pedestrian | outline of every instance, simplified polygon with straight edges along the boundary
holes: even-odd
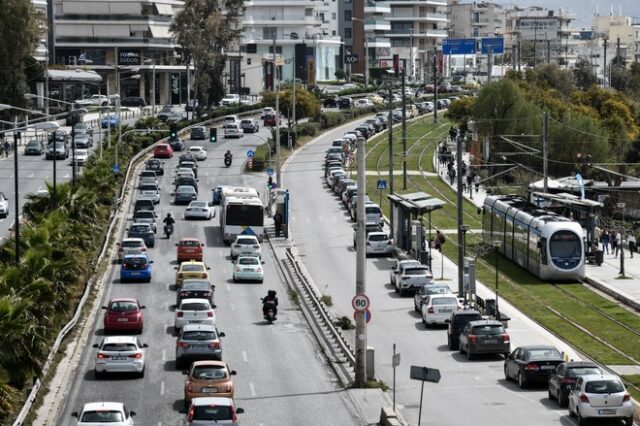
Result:
[[[455,178],[456,178],[456,172],[454,168],[452,167],[449,171],[450,185],[453,186]]]
[[[443,244],[445,243],[445,237],[443,233],[438,230],[436,230],[435,245],[435,249],[441,252]]]
[[[472,174],[468,174],[466,178],[467,184],[467,185],[469,192],[470,198],[473,198],[473,178]]]
[[[10,148],[11,148],[9,143],[8,140],[5,140],[3,146],[4,144],[4,148],[5,156],[8,157],[10,152]]]
[[[603,250],[607,253],[605,254],[609,254],[609,253],[608,249],[610,240],[610,235],[608,229],[605,228],[602,233],[600,239],[600,240],[603,245]]]
[[[593,234],[593,240],[595,243],[599,243],[601,240],[601,235],[602,231],[597,225],[594,227]]]
[[[622,239],[621,232],[618,230],[615,235],[612,245],[612,250],[614,254],[614,258],[617,258],[618,253],[621,248]]]
[[[476,173],[473,178],[475,187],[476,193],[479,191],[480,181],[481,180],[479,174]]]
[[[630,258],[633,258],[633,255],[636,250],[636,240],[635,236],[632,232],[628,234],[627,241],[629,246]]]
[[[275,236],[278,237],[280,236],[280,230],[282,223],[283,218],[280,212],[278,210],[273,217],[274,221],[275,232]]]

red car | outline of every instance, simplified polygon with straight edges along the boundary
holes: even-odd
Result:
[[[163,144],[158,144],[154,149],[154,158],[172,158],[173,154],[173,150],[169,144],[167,144],[161,143]]]
[[[183,238],[176,244],[177,248],[177,259],[178,263],[194,260],[197,261],[203,261],[203,245],[197,238]]]
[[[141,335],[144,323],[142,309],[145,309],[145,306],[140,305],[136,298],[115,298],[110,300],[108,305],[101,307],[106,310],[104,317],[104,333],[120,331],[134,331]]]
[[[265,126],[276,126],[276,118],[275,114],[268,114],[264,116],[263,125]]]

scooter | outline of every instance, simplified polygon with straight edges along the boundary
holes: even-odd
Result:
[[[173,224],[168,224],[164,226],[164,231],[166,239],[170,239],[170,238],[174,231],[174,227]]]
[[[272,301],[267,301],[266,303],[262,297],[261,299],[264,305],[263,308],[264,319],[267,320],[269,324],[271,324],[277,319],[276,316],[276,309],[277,309],[274,302]]]
[[[224,163],[227,168],[231,166],[232,162],[232,157],[229,155],[225,155],[224,159]]]

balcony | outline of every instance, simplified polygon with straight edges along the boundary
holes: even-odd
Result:
[[[364,7],[364,14],[391,14],[391,9],[388,3],[378,2],[369,0]]]
[[[392,21],[402,21],[433,22],[440,22],[444,23],[448,22],[447,18],[445,14],[417,14],[413,15],[409,15],[405,16],[395,15],[386,17],[387,20]]]
[[[307,8],[316,6],[319,4],[312,0],[261,0],[257,1],[249,0],[250,1],[245,1],[244,5],[246,8],[255,7],[276,7],[280,6],[289,8],[290,7],[303,7]]]
[[[387,20],[379,19],[368,19],[364,21],[364,32],[379,31],[389,31],[391,28],[391,24]]]
[[[391,48],[391,40],[388,38],[367,38],[367,44],[369,48]]]
[[[433,6],[448,7],[447,1],[426,0],[388,0],[384,2],[391,6],[396,5],[401,5],[406,6],[404,5],[426,6]]]

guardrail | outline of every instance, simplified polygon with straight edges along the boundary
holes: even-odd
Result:
[[[22,426],[31,409],[44,380],[48,373],[63,340],[76,325],[90,293],[96,281],[95,275],[86,284],[82,296],[77,305],[73,317],[61,330],[55,340],[44,364],[40,376],[42,378],[37,378],[24,404],[12,426]],[[129,161],[119,196],[116,200],[114,208],[110,217],[110,223],[102,245],[100,253],[96,259],[95,264],[96,266],[103,262],[108,250],[114,229],[117,222],[117,217],[116,213],[119,206],[124,200],[127,183],[131,179],[132,167],[138,161],[152,150],[159,143],[163,142],[169,138],[164,137],[158,140],[135,155]],[[181,134],[196,126],[201,126],[215,123],[223,120],[223,116],[188,126],[180,130]],[[261,110],[249,110],[235,115],[242,116],[252,115],[261,112]]]

